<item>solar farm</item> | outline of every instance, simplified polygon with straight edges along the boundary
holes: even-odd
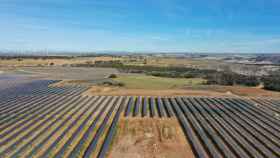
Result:
[[[266,158],[264,157],[275,158],[280,157],[280,100],[274,99],[259,99],[199,97],[180,96],[176,97],[168,96],[155,97],[151,96],[87,96],[81,95],[89,88],[85,86],[70,86],[56,87],[50,85],[60,81],[56,80],[26,80],[17,78],[1,77],[0,82],[0,158],[30,157],[47,158],[52,157],[57,158],[68,157],[72,158],[81,157],[135,157],[124,154],[131,148],[121,149],[121,153],[114,154],[116,149],[122,146],[120,137],[122,129],[121,122],[131,123],[126,120],[139,121],[155,121],[151,123],[174,121],[178,123],[179,128],[178,132],[182,132],[185,144],[191,148],[191,155],[180,155],[184,157],[214,158],[219,157]],[[154,144],[148,147],[151,155],[159,153],[162,149]],[[160,136],[160,142],[169,143],[173,140],[173,136]],[[143,125],[142,130],[146,134],[154,130]],[[137,146],[137,141],[131,144]],[[152,138],[153,135],[146,135]]]

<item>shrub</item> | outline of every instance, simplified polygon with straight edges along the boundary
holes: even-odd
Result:
[[[113,83],[109,81],[105,81],[101,83],[103,84],[102,85],[112,86],[113,84]]]
[[[272,75],[274,76],[269,76],[265,77],[262,79],[264,87],[264,89],[276,91],[280,91],[280,75]]]
[[[185,73],[181,75],[185,78],[195,78],[195,75],[190,73]]]
[[[126,85],[124,83],[120,82],[117,84],[119,87],[124,87]]]
[[[113,81],[104,81],[98,85],[112,86],[116,86],[121,87],[125,86],[125,84],[121,82]]]
[[[115,74],[111,74],[107,77],[110,78],[117,78],[117,75]]]

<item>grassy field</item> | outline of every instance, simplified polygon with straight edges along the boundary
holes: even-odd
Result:
[[[120,76],[114,80],[124,83],[125,87],[125,88],[138,89],[173,89],[182,88],[185,86],[194,86],[203,84],[206,81],[200,78],[184,79],[166,78],[150,76],[140,75],[123,75],[125,76]]]

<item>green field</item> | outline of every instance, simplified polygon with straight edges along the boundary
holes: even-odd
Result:
[[[123,75],[125,76],[120,76],[117,78],[113,80],[115,80],[124,84],[126,88],[135,89],[175,89],[182,88],[185,86],[194,86],[203,84],[205,81],[204,79],[196,78],[185,79],[181,78],[180,79],[176,78],[167,78],[150,76],[142,75]]]

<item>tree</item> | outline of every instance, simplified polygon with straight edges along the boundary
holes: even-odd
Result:
[[[280,75],[272,75],[265,77],[261,80],[263,80],[264,89],[276,91],[280,91]]]

